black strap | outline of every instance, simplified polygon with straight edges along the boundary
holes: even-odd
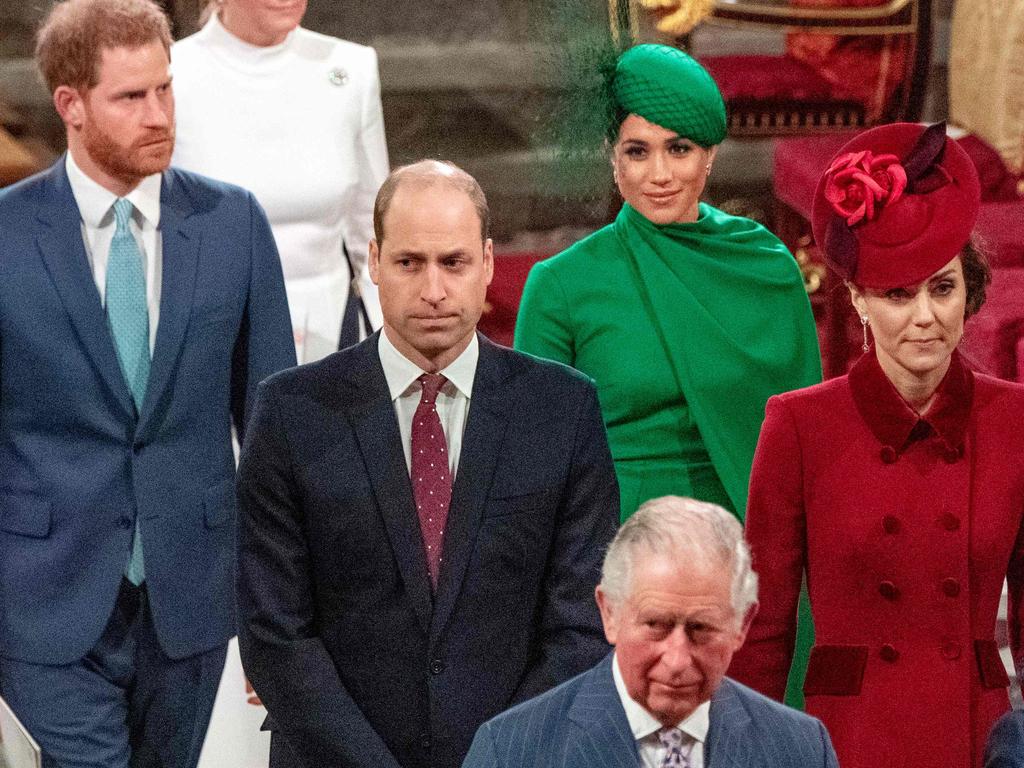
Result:
[[[349,290],[340,331],[338,349],[343,349],[358,343],[362,336],[359,322],[361,317],[366,336],[370,334],[373,330],[367,310],[362,299],[358,276],[355,270],[344,240],[342,246],[342,251],[350,276]]]

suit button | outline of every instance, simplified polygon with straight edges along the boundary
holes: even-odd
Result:
[[[940,651],[943,658],[949,660],[955,660],[959,658],[961,654],[961,647],[959,643],[955,641],[949,640],[942,643]]]
[[[960,582],[956,579],[951,577],[943,580],[941,587],[944,594],[949,597],[955,597],[959,595],[960,591]]]
[[[952,532],[958,530],[960,526],[960,521],[959,517],[952,513],[946,512],[940,519],[940,525],[947,531]]]
[[[899,657],[899,652],[892,644],[884,644],[879,650],[879,655],[882,660],[891,663],[895,662]]]
[[[898,518],[892,515],[886,515],[883,519],[883,528],[886,534],[895,534],[899,532],[901,528],[901,524]]]
[[[884,464],[891,464],[895,463],[898,457],[897,453],[894,447],[886,445],[880,451],[880,457]]]
[[[137,456],[142,453],[143,449],[143,444],[137,443],[132,446],[132,453]]]
[[[119,518],[118,522],[119,526],[123,529],[130,529],[133,524],[132,520],[128,515],[124,515]]]
[[[445,668],[445,664],[439,659],[435,659],[430,662],[429,670],[431,674],[435,675],[439,675],[443,672]]]
[[[424,733],[420,735],[420,742],[423,749],[429,750],[432,745],[432,741],[431,737],[428,733]]]
[[[887,600],[894,601],[898,599],[900,592],[898,587],[892,582],[887,580],[880,583],[878,589],[880,594]]]

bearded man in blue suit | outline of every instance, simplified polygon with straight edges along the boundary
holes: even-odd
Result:
[[[676,496],[647,501],[621,528],[607,551],[596,596],[606,636],[616,650],[591,670],[485,723],[478,731],[462,768],[799,768],[839,768],[828,734],[819,721],[771,700],[725,677],[729,662],[743,642],[756,610],[757,579],[740,525],[732,514],[715,505]]]
[[[191,767],[197,763],[229,641],[235,630],[232,584],[236,525],[232,423],[241,437],[258,381],[295,362],[280,264],[266,219],[250,193],[168,167],[175,135],[168,24],[160,8],[148,0],[67,0],[54,8],[38,34],[37,58],[67,132],[69,152],[48,170],[0,194],[0,691],[44,750],[44,766],[87,768]]]

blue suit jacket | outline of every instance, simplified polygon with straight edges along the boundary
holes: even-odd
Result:
[[[83,243],[79,213],[62,160],[46,171],[0,193],[0,655],[36,663],[61,664],[79,659],[97,642],[111,613],[129,554],[136,517],[140,517],[149,595],[159,643],[171,657],[184,657],[222,645],[235,632],[233,585],[236,518],[231,434],[232,418],[241,433],[258,381],[294,362],[294,350],[280,264],[266,218],[252,196],[241,189],[173,169],[163,174],[161,194],[162,278],[159,321],[146,397],[138,414],[122,373]]]
[[[984,768],[1024,768],[1024,711],[1015,711],[1006,714],[998,720],[992,730],[985,749]]]
[[[377,351],[377,334],[363,343],[264,381],[240,464],[239,640],[244,666],[273,721],[272,764],[356,768],[458,768],[479,725],[512,704],[558,684],[596,663],[607,651],[593,597],[603,552],[619,521],[617,484],[594,386],[578,372],[480,340],[480,353],[445,533],[443,560],[436,595],[432,595],[413,494],[395,413]],[[283,739],[295,757],[274,747]]]
[[[640,765],[636,743],[613,681],[611,654],[596,667],[562,685],[487,722],[478,731],[462,768],[636,768]],[[839,768],[827,731],[819,721],[771,700],[726,677],[710,702],[710,725],[705,751],[705,768]]]

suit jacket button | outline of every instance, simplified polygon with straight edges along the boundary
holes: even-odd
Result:
[[[880,457],[884,464],[891,464],[895,463],[898,457],[897,453],[894,447],[886,445],[880,451]]]
[[[881,581],[878,588],[881,595],[887,600],[894,601],[898,599],[900,592],[898,587],[891,581]]]
[[[421,746],[425,749],[429,750],[432,745],[432,741],[431,736],[427,733],[423,733],[420,737]]]
[[[899,652],[892,644],[883,644],[879,650],[879,655],[882,660],[891,663],[896,661],[899,657]]]
[[[883,528],[886,534],[895,534],[899,532],[901,528],[901,524],[898,518],[892,515],[886,515],[883,519]]]
[[[940,525],[946,530],[952,532],[958,530],[960,526],[960,521],[959,517],[952,513],[946,512],[940,519]]]
[[[132,526],[132,519],[127,515],[122,515],[119,519],[118,523],[121,528],[126,529],[130,529]]]
[[[950,577],[944,579],[941,586],[944,594],[949,597],[955,597],[959,595],[960,591],[960,584],[957,579]]]
[[[955,660],[959,658],[961,654],[961,647],[959,643],[953,640],[943,641],[941,648],[941,654],[944,659],[951,660]]]
[[[439,675],[443,672],[445,668],[445,664],[439,659],[435,659],[431,661],[429,668],[430,673],[434,675]]]

